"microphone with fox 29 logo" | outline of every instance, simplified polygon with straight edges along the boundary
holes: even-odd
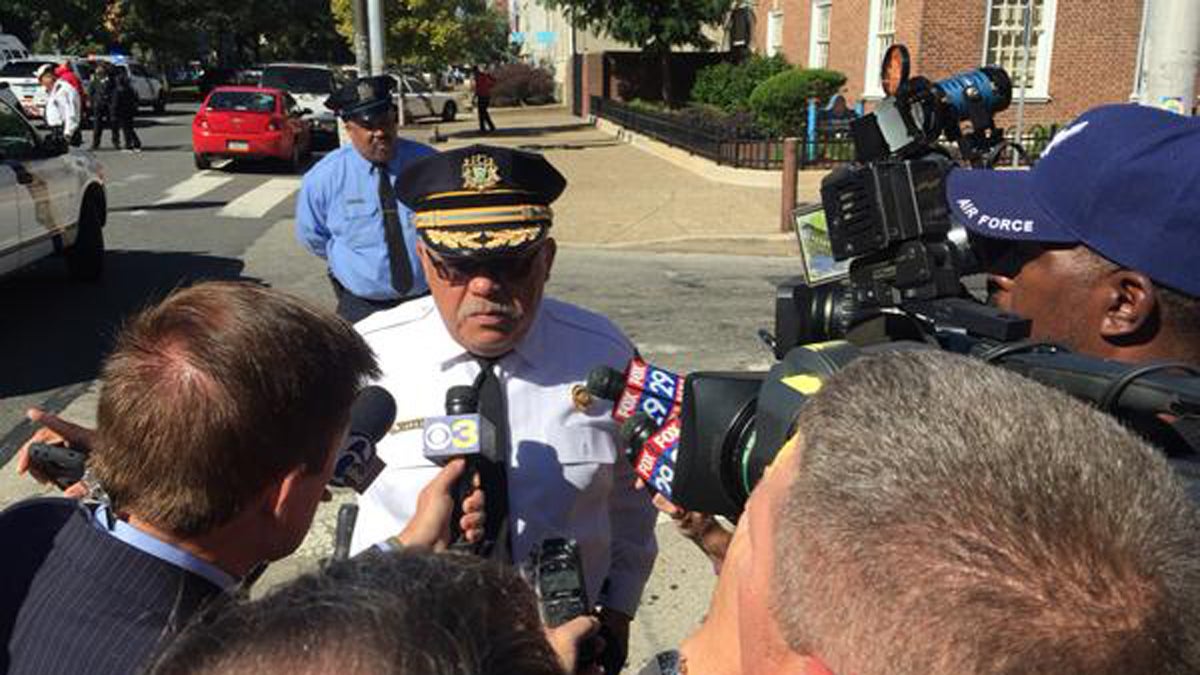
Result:
[[[664,425],[670,418],[678,416],[682,405],[684,379],[676,374],[652,365],[640,358],[635,357],[629,363],[624,373],[606,366],[600,366],[590,371],[585,388],[592,396],[615,402],[612,414],[613,420],[623,423],[638,413],[645,413],[658,425]]]
[[[620,430],[621,436],[629,448],[627,456],[634,467],[635,474],[652,490],[670,500],[672,496],[675,470],[681,435],[681,418],[677,416],[671,417],[661,427],[646,413],[638,412],[624,422]]]

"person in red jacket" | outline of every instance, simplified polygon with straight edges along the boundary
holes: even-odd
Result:
[[[496,127],[488,111],[492,90],[496,82],[494,77],[476,66],[473,70],[474,80],[474,90],[479,120],[480,131],[484,133],[494,132]]]
[[[83,121],[83,114],[87,107],[87,96],[82,83],[71,67],[69,61],[65,61],[56,68],[54,72],[57,77],[67,83],[76,90],[78,95],[77,100],[77,119]],[[82,126],[80,125],[70,139],[71,144],[75,146],[81,145],[82,139]]]

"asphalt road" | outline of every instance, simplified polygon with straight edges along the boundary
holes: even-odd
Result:
[[[106,273],[100,284],[70,283],[61,260],[49,260],[0,281],[0,465],[30,433],[22,414],[30,405],[42,405],[88,423],[94,414],[94,382],[102,358],[125,316],[176,288],[203,279],[253,279],[334,306],[322,264],[299,248],[292,236],[295,195],[300,179],[281,166],[247,164],[197,173],[190,153],[190,122],[194,107],[173,106],[166,115],[139,117],[138,131],[146,149],[141,155],[102,150],[109,200]],[[677,371],[765,369],[772,359],[756,336],[758,329],[772,327],[774,283],[796,272],[793,259],[604,251],[565,244],[561,248],[547,293],[606,314],[625,330],[648,359]],[[677,642],[703,613],[713,578],[708,563],[665,522],[659,528],[661,555],[633,632],[631,659],[634,663]],[[336,503],[322,508],[309,539],[297,554],[272,568],[261,588],[311,568],[329,552]],[[39,491],[7,466],[0,473],[0,506]],[[412,135],[425,141],[430,131],[420,128]]]
[[[140,117],[138,130],[146,151],[137,155],[102,149],[98,154],[105,167],[109,204],[106,275],[100,284],[77,284],[67,280],[61,260],[49,260],[0,281],[0,462],[6,461],[18,438],[6,433],[21,423],[24,410],[31,405],[65,406],[96,377],[100,361],[123,317],[175,288],[202,279],[256,279],[332,306],[333,299],[320,265],[283,235],[289,230],[300,178],[281,166],[248,164],[225,170],[195,171],[190,154],[190,120],[194,107],[173,106],[166,115]],[[610,315],[639,345],[646,356],[681,370],[748,367],[767,364],[767,353],[754,335],[772,322],[773,283],[795,272],[789,259],[760,259],[749,265],[746,257],[596,251],[566,245],[558,260],[548,293]],[[430,134],[422,128],[413,134],[423,140]]]

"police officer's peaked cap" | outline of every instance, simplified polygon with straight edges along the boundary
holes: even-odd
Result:
[[[493,146],[475,145],[422,158],[402,171],[397,178],[397,195],[401,201],[415,211],[414,224],[426,244],[442,255],[478,257],[519,253],[543,241],[552,224],[553,214],[549,205],[561,195],[567,184],[566,179],[540,154]]]
[[[349,120],[369,125],[390,112],[390,108],[394,103],[393,95],[396,88],[395,80],[390,76],[385,75],[355,79],[339,88],[325,100],[325,106],[336,113],[344,120]]]

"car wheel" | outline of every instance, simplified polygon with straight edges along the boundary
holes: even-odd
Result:
[[[103,226],[105,218],[105,207],[103,199],[92,192],[85,197],[79,219],[77,236],[73,246],[66,250],[65,257],[69,275],[76,281],[93,281],[102,276],[105,246],[103,235]]]
[[[457,114],[457,105],[452,101],[448,101],[443,108],[441,117],[444,122],[451,122],[455,121]]]
[[[194,159],[195,165],[198,170],[205,170],[210,169],[212,165],[211,160],[207,155],[200,153],[194,153]]]
[[[165,92],[161,92],[153,105],[154,112],[157,114],[161,114],[165,112],[167,106],[167,102]]]

